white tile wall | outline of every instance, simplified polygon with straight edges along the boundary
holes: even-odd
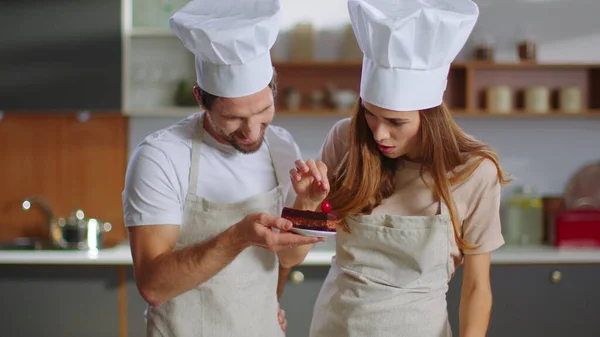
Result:
[[[590,161],[600,161],[600,118],[591,119],[579,118],[574,119],[562,118],[543,119],[537,118],[519,118],[503,119],[487,118],[475,119],[459,118],[458,123],[470,134],[493,146],[500,156],[502,166],[516,178],[515,183],[532,185],[539,193],[552,195],[561,194],[569,178],[581,167]],[[337,117],[300,117],[280,116],[275,119],[274,124],[287,128],[295,138],[305,158],[313,158],[317,155],[326,134],[338,119]],[[134,117],[131,121],[129,139],[129,145],[131,149],[152,131],[176,122],[179,118],[149,117]]]
[[[457,121],[468,132],[492,145],[500,154],[502,163],[507,170],[517,177],[516,183],[532,184],[541,194],[561,194],[568,180],[578,168],[591,161],[600,161],[600,119],[566,118],[542,119],[538,118],[486,119],[470,119],[462,118]],[[496,44],[496,59],[500,61],[511,61],[515,59],[514,45],[522,32],[529,31],[539,44],[539,61],[544,62],[600,62],[600,26],[596,17],[600,10],[600,0],[476,0],[481,9],[481,15],[469,44],[476,42],[480,37],[491,36]],[[346,0],[282,0],[284,18],[282,32],[274,50],[274,58],[286,59],[286,30],[298,22],[309,20],[322,32],[317,39],[317,58],[324,60],[337,59],[340,43],[339,34],[344,25],[348,23]],[[134,61],[163,70],[159,84],[163,90],[149,90],[145,97],[138,97],[137,102],[145,102],[155,106],[168,105],[170,97],[167,92],[174,90],[173,79],[177,77],[193,78],[193,60],[177,39],[168,38],[137,38],[134,42]],[[287,128],[293,133],[306,158],[315,156],[326,133],[337,118],[302,117],[277,117],[275,123]],[[174,122],[179,118],[136,117],[131,120],[129,144],[134,147],[146,134]],[[467,47],[460,58],[465,56],[470,47]],[[155,84],[142,83],[151,86]]]

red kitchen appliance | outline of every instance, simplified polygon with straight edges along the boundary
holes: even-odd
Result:
[[[554,235],[553,242],[555,246],[562,247],[600,247],[600,210],[592,209],[571,209],[559,212],[554,219]]]

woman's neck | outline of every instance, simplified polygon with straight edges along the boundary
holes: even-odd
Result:
[[[401,167],[411,169],[421,169],[422,165],[422,161],[421,161],[417,159],[413,159],[407,155],[400,157],[398,161],[400,166]]]

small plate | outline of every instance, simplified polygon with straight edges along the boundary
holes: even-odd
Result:
[[[291,231],[301,235],[313,237],[321,237],[332,236],[336,235],[336,232],[328,231],[311,230],[292,227]]]

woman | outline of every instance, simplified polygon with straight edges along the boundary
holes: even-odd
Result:
[[[316,302],[310,333],[311,337],[333,337],[362,336],[445,337],[452,335],[448,320],[446,297],[449,282],[458,266],[463,263],[459,337],[485,336],[489,320],[492,298],[489,277],[490,253],[504,243],[501,233],[499,215],[501,185],[507,183],[496,154],[485,144],[469,136],[456,125],[449,110],[442,101],[449,66],[468,37],[478,15],[477,5],[467,0],[438,1],[432,6],[419,1],[351,0],[348,5],[357,39],[364,53],[360,100],[351,119],[342,120],[333,127],[321,150],[321,161],[298,162],[290,174],[300,204],[314,210],[325,199],[331,202],[334,210],[342,220],[336,239],[336,256]]]

